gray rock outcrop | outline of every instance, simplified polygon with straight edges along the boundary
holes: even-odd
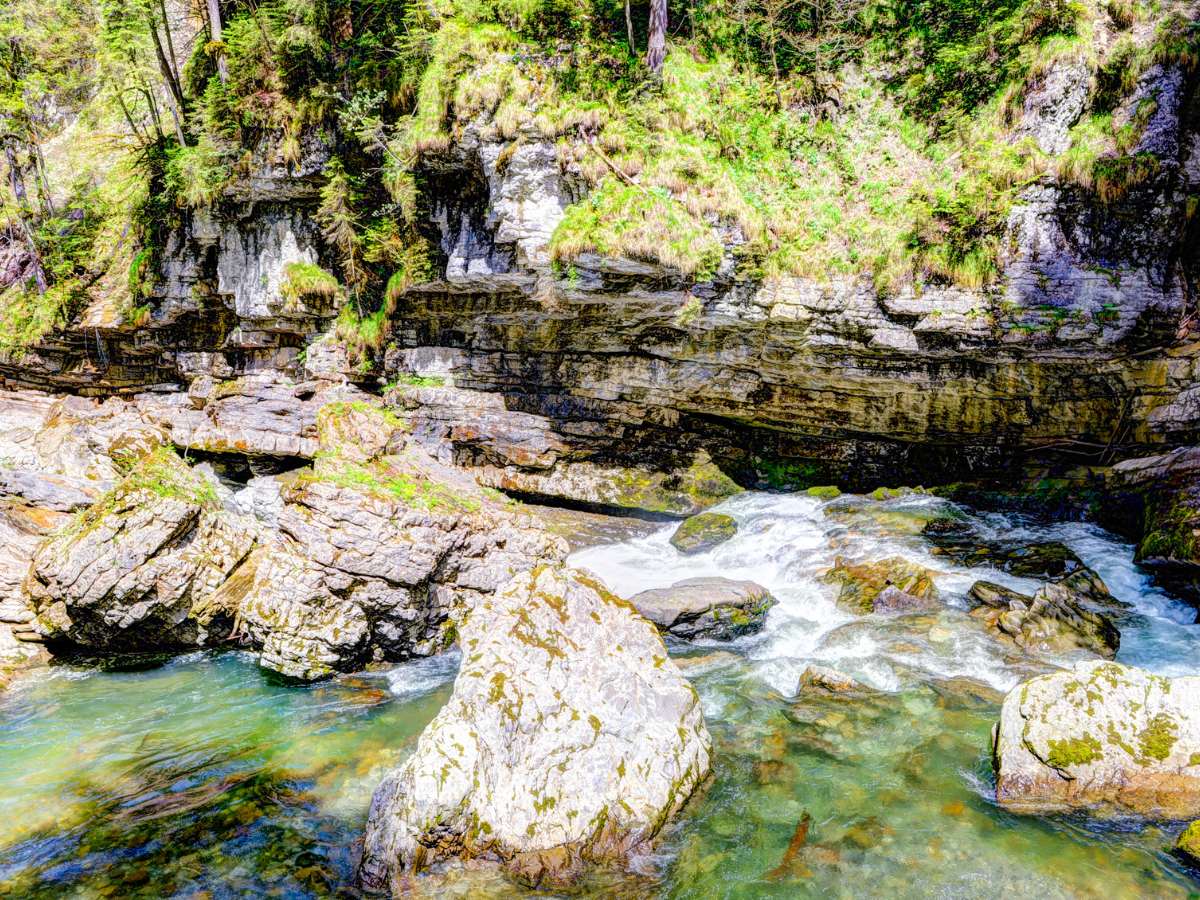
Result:
[[[126,479],[38,548],[24,583],[24,600],[36,614],[35,627],[45,638],[103,651],[135,651],[188,648],[221,641],[237,610],[213,607],[210,597],[253,548],[257,531],[217,508],[213,487],[167,449],[156,451],[137,464]]]

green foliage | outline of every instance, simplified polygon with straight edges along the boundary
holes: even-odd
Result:
[[[333,275],[319,266],[306,262],[293,262],[286,265],[284,281],[281,285],[281,294],[288,303],[299,304],[304,300],[314,298],[330,302],[341,295],[341,285]]]
[[[220,152],[210,139],[204,137],[194,146],[173,148],[168,154],[166,169],[166,186],[179,205],[190,207],[209,206],[218,199],[231,178],[231,173]]]
[[[918,63],[907,74],[900,90],[914,107],[940,121],[951,121],[954,115],[971,111],[993,98],[1003,86],[1026,76],[1047,37],[1076,34],[1085,10],[1084,4],[1073,0],[896,0],[884,5],[881,21],[888,27],[879,29],[875,39],[879,49],[903,65],[912,60]]]
[[[585,200],[569,208],[566,216],[555,231],[550,246],[553,259],[558,262],[569,262],[588,252],[609,256],[624,256],[670,266],[684,275],[703,281],[714,276],[721,259],[722,247],[712,229],[666,192],[624,184],[611,177],[606,180]]]

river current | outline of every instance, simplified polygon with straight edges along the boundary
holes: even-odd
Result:
[[[966,517],[983,539],[1064,543],[1134,610],[1121,620],[1120,661],[1172,676],[1200,672],[1200,630],[1194,610],[1156,589],[1133,563],[1133,548],[1089,523],[1034,524],[1019,517],[963,510],[922,494],[880,500],[746,493],[720,506],[740,524],[735,538],[704,554],[683,558],[667,542],[674,526],[655,527],[578,551],[571,557],[624,596],[702,574],[751,579],[767,586],[778,600],[762,632],[729,644],[671,647],[699,692],[714,742],[714,780],[670,829],[657,853],[628,875],[596,875],[584,895],[695,898],[788,897],[1186,897],[1200,892],[1200,873],[1188,870],[1166,851],[1183,823],[1095,822],[1083,816],[1016,817],[994,806],[987,739],[1005,690],[1048,666],[998,642],[966,613],[965,591],[980,578],[1032,593],[1038,583],[984,565],[956,566],[919,533],[925,521],[950,509]],[[249,654],[226,652],[144,660],[140,666],[58,665],[21,679],[0,696],[0,897],[352,897],[356,848],[372,790],[387,769],[401,761],[449,694],[458,661],[454,654],[305,687],[284,684],[258,670]],[[935,570],[943,609],[895,618],[855,617],[840,610],[820,575],[839,555],[870,560],[900,555]],[[483,872],[459,870],[420,883],[421,896],[517,896],[518,888]],[[837,668],[879,691],[853,700],[796,694],[799,676],[812,663]],[[809,824],[803,848],[793,842],[801,821]]]

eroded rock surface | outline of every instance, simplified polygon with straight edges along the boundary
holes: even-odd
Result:
[[[451,856],[495,860],[531,883],[548,885],[574,881],[588,863],[622,863],[650,846],[665,823],[679,810],[710,770],[710,741],[696,693],[674,665],[653,626],[586,572],[546,565],[520,576],[472,610],[459,628],[463,660],[450,700],[421,736],[414,754],[376,789],[369,814],[360,877],[367,888],[400,890],[404,876]]]
[[[822,576],[824,581],[839,586],[837,602],[841,608],[858,614],[881,613],[900,613],[931,609],[939,606],[939,595],[933,579],[936,573],[901,557],[894,557],[876,562],[856,563],[838,557],[834,566]]]
[[[1084,809],[1103,814],[1151,816],[1170,820],[1200,816],[1200,677],[1167,678],[1111,662],[1084,662],[1069,671],[1040,676],[1013,689],[1006,698],[992,739],[999,805],[1018,813],[1040,813]]]
[[[237,610],[216,608],[207,601],[254,546],[257,530],[219,510],[211,484],[165,448],[145,457],[120,484],[38,548],[24,583],[24,600],[36,614],[35,627],[45,638],[105,651],[187,648],[222,640]]]
[[[640,613],[665,632],[684,639],[706,638],[728,640],[760,630],[765,623],[767,612],[777,602],[765,587],[749,581],[738,581],[717,577],[700,577],[679,582],[665,588],[653,589],[636,594],[629,600]]]
[[[970,613],[1003,639],[1010,641],[1027,652],[1041,654],[1091,653],[1109,659],[1114,658],[1120,645],[1120,633],[1108,614],[1124,612],[1126,605],[1112,596],[1098,575],[1086,568],[1081,568],[1065,578],[1043,586],[1030,596],[987,582],[976,582],[969,591],[968,599],[980,605]]]

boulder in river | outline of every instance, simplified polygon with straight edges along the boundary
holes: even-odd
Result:
[[[777,602],[766,588],[754,582],[733,580],[720,577],[699,577],[678,582],[669,587],[647,590],[633,596],[630,601],[639,612],[665,632],[684,639],[706,638],[728,640],[760,630],[764,625],[767,612]]]
[[[421,735],[412,757],[386,777],[373,796],[359,877],[366,888],[398,891],[405,875],[452,856],[494,860],[528,883],[546,886],[574,882],[588,863],[624,864],[633,853],[646,849],[710,771],[710,741],[696,692],[671,661],[656,630],[629,605],[611,593],[589,573],[560,566],[542,566],[520,576],[469,612],[459,630],[463,661],[449,701]]]
[[[1075,664],[1074,669],[1036,677],[1014,688],[1005,698],[999,722],[993,732],[993,757],[996,770],[998,804],[1012,812],[1037,814],[1085,808],[1103,814],[1148,816],[1171,819],[1200,816],[1200,677],[1167,678],[1112,662],[1092,661]]]
[[[837,601],[840,607],[854,613],[867,614],[874,612],[907,612],[936,608],[939,595],[932,579],[937,573],[900,557],[893,557],[876,562],[864,563],[852,563],[838,556],[834,566],[823,575],[823,580],[840,586]]]
[[[1031,597],[990,582],[976,582],[968,592],[969,599],[980,604],[970,615],[981,620],[997,635],[1031,653],[1057,653],[1086,652],[1112,659],[1120,646],[1120,632],[1108,617],[1096,609],[1119,609],[1123,605],[1110,595],[1100,578],[1085,568],[1060,581],[1045,585]],[[1102,605],[1103,598],[1107,598],[1111,605]]]
[[[1043,579],[1055,579],[1064,577],[1084,568],[1083,563],[1074,552],[1060,542],[1015,543],[1010,541],[989,540],[968,529],[940,531],[927,529],[922,533],[934,544],[933,553],[951,558],[956,564],[968,567],[988,566],[1014,576]]]
[[[730,516],[718,513],[701,513],[686,520],[678,527],[670,539],[670,543],[683,554],[696,554],[704,552],[732,538],[737,533],[737,522]]]

